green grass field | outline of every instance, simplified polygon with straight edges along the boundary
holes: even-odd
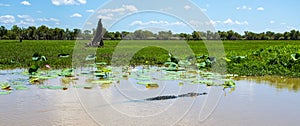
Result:
[[[86,43],[89,41],[72,41],[62,40],[40,41],[39,40],[33,41],[24,41],[21,43],[16,40],[1,40],[0,43],[0,69],[19,68],[26,68],[30,66],[34,63],[32,60],[32,55],[37,52],[47,57],[47,61],[39,64],[49,64],[54,68],[66,68],[72,67],[72,54],[73,52],[79,55],[83,61],[87,55],[96,53],[97,57],[97,62],[127,62],[131,64],[144,64],[146,60],[152,65],[166,62],[169,52],[182,59],[193,55],[199,56],[204,54],[208,54],[207,48],[203,41],[189,41],[189,42],[173,40],[168,41],[158,40],[147,40],[121,41],[106,40],[104,48],[85,48],[82,43]],[[300,70],[299,61],[293,61],[290,56],[291,54],[300,52],[300,41],[251,41],[241,40],[239,41],[223,41],[223,45],[214,41],[208,41],[207,44],[217,52],[221,50],[224,46],[226,57],[237,56],[247,56],[246,60],[228,62],[228,73],[236,73],[242,75],[276,75],[299,76]],[[70,58],[58,58],[58,54],[63,54],[71,54]],[[251,55],[255,52],[261,50],[265,50],[255,56]],[[270,50],[267,53],[266,50]]]

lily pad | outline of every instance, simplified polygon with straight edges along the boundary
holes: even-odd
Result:
[[[236,86],[236,84],[231,80],[227,80],[229,81],[225,81],[224,84],[224,88],[232,88]]]
[[[63,89],[65,87],[63,86],[49,86],[46,88],[50,89],[55,90]]]
[[[87,89],[92,89],[94,87],[91,85],[86,85],[82,88]]]
[[[139,82],[136,83],[142,85],[153,84],[158,84],[156,82],[146,81],[141,81]]]
[[[49,86],[41,85],[39,86],[38,87],[38,88],[43,89],[47,89],[48,87]]]
[[[296,54],[291,54],[292,59],[295,61],[300,59],[300,53],[294,53]]]
[[[30,89],[26,86],[22,85],[18,85],[13,87],[17,90],[28,90]]]
[[[9,94],[13,92],[11,91],[0,91],[0,95],[8,95]]]
[[[160,86],[157,84],[146,84],[146,88],[158,88]]]
[[[91,61],[96,59],[96,55],[94,54],[90,54],[92,55],[88,55],[85,60],[87,61]]]
[[[37,86],[41,89],[47,89],[56,90],[63,89],[66,87],[62,86],[56,86],[48,85],[50,86],[43,85],[39,85],[41,86]]]
[[[113,82],[109,80],[98,80],[96,81],[92,81],[91,83],[105,84],[109,84]]]
[[[1,84],[0,85],[1,85],[1,89],[7,90],[5,89],[10,89],[10,87],[11,87],[9,83],[3,83]]]

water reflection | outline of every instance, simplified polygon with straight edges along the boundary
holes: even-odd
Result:
[[[258,84],[266,84],[270,86],[280,90],[280,91],[283,90],[287,89],[288,91],[299,92],[300,88],[300,78],[290,78],[286,77],[272,76],[262,76],[258,77],[246,77],[236,79],[238,80],[246,80],[257,83]]]

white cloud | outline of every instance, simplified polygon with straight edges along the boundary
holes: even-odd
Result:
[[[223,25],[247,25],[250,24],[246,21],[236,21],[238,20],[233,21],[233,20],[229,18],[221,23],[223,23]]]
[[[20,4],[27,6],[31,5],[32,4],[28,1],[22,1]]]
[[[60,20],[55,18],[37,18],[37,21],[44,22],[54,22],[55,24],[59,24],[60,22]]]
[[[235,23],[231,20],[233,19],[228,18],[227,20],[223,21],[224,24],[228,24],[233,25]]]
[[[240,7],[235,8],[238,10],[252,10],[252,8],[245,5],[244,5]]]
[[[21,19],[19,23],[17,24],[20,25],[25,25],[26,26],[33,25],[35,21],[31,16],[27,15],[17,15],[17,17]]]
[[[50,20],[46,18],[37,18],[37,21],[46,22]]]
[[[192,8],[188,5],[186,5],[185,4],[184,9],[188,10]]]
[[[86,0],[76,0],[81,4],[86,4]]]
[[[207,25],[216,25],[220,23],[221,23],[221,21],[217,21],[209,20],[211,21],[204,23]]]
[[[133,5],[122,5],[122,7],[113,9],[102,9],[97,12],[100,13],[121,13],[127,11],[131,12],[135,12],[139,10]]]
[[[153,25],[158,26],[156,25],[165,26],[186,26],[186,24],[182,22],[175,22],[161,21],[150,21],[146,22],[140,21],[135,21],[131,23],[130,26],[140,26]]]
[[[206,25],[219,25],[217,24],[224,25],[246,25],[250,24],[246,21],[239,21],[235,20],[235,21],[230,18],[226,19],[228,20],[221,21],[217,21],[211,20],[209,22],[205,22]]]
[[[166,8],[160,9],[160,11],[170,11],[174,9],[172,7],[168,7]]]
[[[17,15],[17,17],[22,19],[29,18],[31,17],[28,15]]]
[[[289,30],[295,30],[296,28],[292,26],[287,26],[286,29]]]
[[[7,7],[11,5],[7,4],[0,3],[0,7],[1,6]]]
[[[86,10],[86,12],[93,13],[96,11],[91,9],[90,10]]]
[[[32,22],[28,21],[30,22],[22,20],[18,23],[17,24],[17,25],[26,26],[30,26],[34,25],[34,22]]]
[[[272,20],[271,19],[270,24],[274,24],[276,22]]]
[[[50,18],[50,21],[59,22],[61,20],[54,18]]]
[[[94,23],[88,22],[85,23],[88,25],[92,25]]]
[[[82,15],[78,13],[75,13],[69,17],[77,17],[78,18],[82,17]]]
[[[86,0],[52,0],[52,4],[57,5],[55,6],[66,5],[75,5],[86,4]]]
[[[114,15],[112,14],[108,14],[104,15],[99,15],[96,17],[104,20],[112,20]]]
[[[28,15],[17,15],[18,18],[23,19],[20,21],[28,22],[32,22],[32,23],[36,21],[30,16]]]
[[[246,21],[240,21],[242,22],[238,21],[234,21],[236,22],[233,24],[240,25],[247,25],[250,24]]]
[[[279,24],[283,25],[287,25],[286,24],[285,22],[283,22]]]
[[[3,15],[5,16],[0,16],[0,23],[7,24],[16,22],[15,21],[15,20],[14,16],[10,15]]]
[[[259,11],[263,11],[265,9],[262,7],[258,7],[257,10]]]

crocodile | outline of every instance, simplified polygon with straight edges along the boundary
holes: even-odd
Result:
[[[196,97],[202,95],[206,95],[207,93],[206,92],[202,93],[199,93],[191,92],[189,93],[177,95],[172,95],[160,96],[149,98],[143,99],[146,101],[150,101],[161,100],[165,100],[174,99],[182,97]]]

